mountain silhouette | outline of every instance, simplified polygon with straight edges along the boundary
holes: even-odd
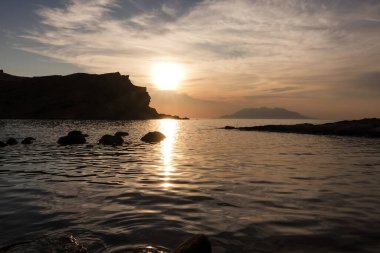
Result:
[[[273,108],[261,107],[259,108],[246,108],[238,111],[232,114],[228,115],[221,116],[220,118],[230,119],[234,118],[235,119],[304,119],[309,118],[296,112],[290,111],[283,108]]]

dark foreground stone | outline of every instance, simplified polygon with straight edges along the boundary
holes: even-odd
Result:
[[[376,138],[380,138],[380,119],[374,118],[370,119],[353,120],[349,121],[346,120],[333,123],[329,123],[321,124],[316,125],[307,123],[302,124],[290,125],[270,125],[247,127],[241,127],[233,128],[235,127],[226,126],[225,129],[237,129],[243,131],[265,131],[269,132],[292,133],[322,135],[352,136],[363,137]]]
[[[167,137],[163,134],[157,131],[153,131],[155,132],[150,132],[145,135],[141,138],[141,141],[149,143],[156,143],[160,142],[166,138]]]
[[[38,239],[34,241],[23,242],[14,244],[1,248],[0,247],[0,252],[13,253],[29,252],[50,253],[88,253],[87,249],[81,245],[79,241],[75,237],[71,235],[59,235],[55,236],[48,236]]]
[[[65,136],[59,138],[57,142],[58,144],[63,145],[67,145],[82,144],[86,143],[86,141],[85,137],[88,137],[88,135],[84,134],[80,131],[75,130],[70,132]]]
[[[36,140],[36,139],[32,137],[28,137],[24,139],[21,143],[22,144],[26,144],[26,145],[34,143],[32,142]]]
[[[14,138],[9,138],[6,142],[7,145],[14,145],[18,144],[18,141]]]
[[[174,249],[175,250],[171,253],[211,253],[212,251],[211,244],[207,237],[204,235],[195,235],[182,243]]]

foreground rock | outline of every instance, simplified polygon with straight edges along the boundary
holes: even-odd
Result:
[[[305,134],[324,135],[351,136],[364,137],[376,138],[380,138],[380,119],[374,118],[370,119],[366,119],[347,121],[341,121],[333,123],[329,123],[321,124],[316,125],[307,123],[302,124],[290,125],[270,125],[247,127],[239,127],[235,128],[230,126],[226,126],[225,129],[235,129],[243,131],[265,131],[270,132],[293,133]]]
[[[149,143],[156,143],[160,142],[166,138],[167,137],[163,134],[157,131],[153,131],[155,132],[150,132],[145,135],[141,138],[141,141]]]
[[[88,135],[84,134],[80,131],[75,130],[70,132],[65,136],[59,138],[57,142],[58,144],[63,145],[67,145],[82,144],[86,143],[86,141],[85,137],[88,137]]]
[[[203,235],[195,235],[182,243],[171,253],[211,253],[212,251],[211,244],[207,237]]]
[[[12,245],[0,248],[0,252],[28,252],[51,253],[88,253],[87,249],[82,245],[80,243],[74,236],[70,235],[49,235],[51,236],[46,236],[33,241],[22,242],[17,244],[12,244]]]
[[[14,138],[9,138],[6,142],[7,145],[14,145],[18,144],[18,141]]]
[[[78,73],[64,76],[59,75],[36,77],[24,77],[14,76],[0,71],[0,118],[7,119],[93,119],[116,120],[139,119],[159,119],[171,115],[161,115],[155,109],[150,107],[150,97],[145,87],[135,86],[130,80],[128,75],[121,75],[119,72],[102,74],[98,75],[94,74]]]
[[[123,136],[124,137],[130,135],[126,132],[123,132],[119,131],[114,134],[116,135],[106,135],[102,136],[100,140],[99,139],[99,144],[106,145],[119,146],[123,144],[124,142]]]
[[[36,139],[32,137],[28,137],[24,139],[21,143],[22,144],[29,145],[27,144],[32,144]]]

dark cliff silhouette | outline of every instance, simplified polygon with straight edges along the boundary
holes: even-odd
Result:
[[[127,75],[121,75],[120,73],[94,74],[79,73],[63,76],[59,75],[36,77],[20,77],[11,75],[0,71],[0,118],[7,119],[107,119],[111,120],[126,119],[146,119],[169,118],[180,118],[175,116],[160,114],[153,108],[149,107],[150,97],[145,87],[134,86]]]
[[[291,125],[266,125],[262,126],[242,127],[225,126],[225,129],[230,130],[236,129],[243,131],[262,131],[269,132],[292,133],[322,135],[352,136],[361,137],[380,138],[380,119],[373,118],[371,119],[366,119],[347,121],[349,120],[332,123],[319,124],[317,125],[307,123]]]
[[[287,109],[281,108],[273,108],[262,107],[258,108],[246,108],[229,115],[225,115],[220,118],[226,118],[226,119],[230,118],[239,119],[304,119],[308,118],[296,112],[285,110]]]

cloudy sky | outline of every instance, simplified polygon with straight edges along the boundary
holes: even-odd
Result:
[[[10,74],[30,76],[79,72],[101,73],[118,71],[128,75],[136,85],[147,86],[152,98],[152,105],[162,112],[194,117],[213,117],[246,107],[284,107],[313,117],[335,119],[371,117],[380,117],[380,0],[175,0],[169,1],[157,0],[0,0],[0,68]],[[169,92],[160,91],[152,84],[153,66],[161,62],[172,62],[181,66],[185,75],[177,90]]]

